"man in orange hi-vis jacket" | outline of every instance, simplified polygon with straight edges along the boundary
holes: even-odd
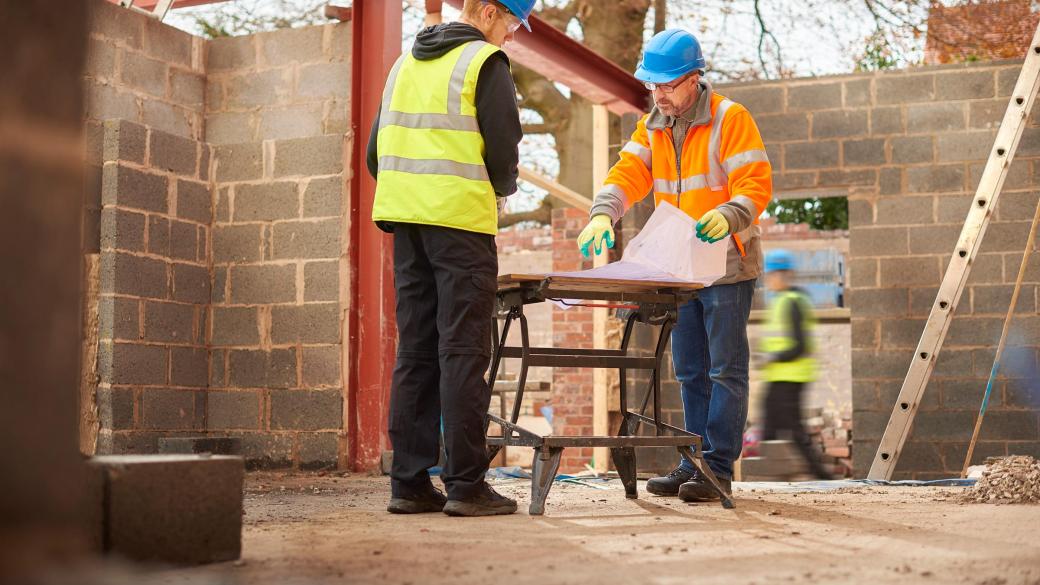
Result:
[[[704,458],[725,489],[730,491],[734,463],[740,455],[748,408],[750,355],[746,331],[756,279],[763,272],[758,219],[772,197],[771,167],[759,132],[747,108],[715,93],[702,77],[705,64],[699,43],[691,33],[672,28],[655,35],[647,45],[636,75],[652,93],[656,106],[641,120],[594,200],[588,224],[577,243],[587,257],[591,248],[598,254],[614,242],[613,225],[635,204],[652,192],[657,205],[666,200],[695,219],[698,239],[715,243],[729,235],[726,276],[699,292],[698,298],[681,306],[671,340],[674,368],[681,386],[686,430],[704,437]],[[678,496],[685,501],[717,500],[719,496],[689,461],[683,459],[669,475],[648,480],[647,491],[659,495]]]

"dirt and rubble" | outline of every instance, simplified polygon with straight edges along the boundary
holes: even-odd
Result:
[[[990,458],[986,460],[986,467],[975,485],[965,496],[968,501],[978,503],[1008,504],[1021,503],[1040,503],[1040,462],[1030,456],[1008,456],[1010,457]]]
[[[242,559],[238,562],[187,569],[161,571],[152,575],[159,583],[268,584],[382,583],[402,585],[502,583],[573,584],[605,583],[700,584],[833,583],[866,584],[921,582],[990,585],[1040,585],[1040,505],[1004,506],[964,503],[964,488],[904,487],[869,487],[837,493],[786,491],[785,485],[735,484],[736,510],[725,510],[715,503],[686,504],[674,499],[643,495],[639,500],[626,500],[618,480],[595,486],[557,483],[549,494],[546,516],[528,517],[529,483],[525,480],[495,480],[497,489],[520,500],[522,513],[506,517],[471,519],[440,515],[396,516],[385,513],[389,480],[380,476],[253,473],[247,479]]]

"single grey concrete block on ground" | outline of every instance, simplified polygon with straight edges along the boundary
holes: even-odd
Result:
[[[217,455],[241,455],[242,443],[241,438],[227,437],[165,437],[158,440],[159,454],[200,454],[207,453]]]
[[[104,550],[137,561],[154,561],[178,564],[196,564],[234,560],[241,555],[244,465],[241,457],[186,455],[95,456],[89,463],[103,469],[105,478]]]

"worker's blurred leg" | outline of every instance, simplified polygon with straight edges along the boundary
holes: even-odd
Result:
[[[439,452],[439,437],[441,410],[439,385],[438,336],[436,325],[437,299],[433,269],[425,252],[420,225],[398,224],[394,232],[396,311],[398,334],[398,350],[391,391],[389,433],[394,452],[391,474],[392,495],[396,498],[414,497],[430,492],[431,484],[427,469],[437,464]]]

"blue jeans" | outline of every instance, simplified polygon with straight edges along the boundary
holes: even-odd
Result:
[[[685,429],[702,437],[705,461],[718,478],[732,479],[733,464],[740,456],[749,403],[749,352],[747,327],[755,285],[755,279],[732,284],[711,286],[699,291],[698,298],[681,306],[671,339],[674,369],[681,388],[684,411]],[[692,472],[692,465],[683,458],[680,466]]]

